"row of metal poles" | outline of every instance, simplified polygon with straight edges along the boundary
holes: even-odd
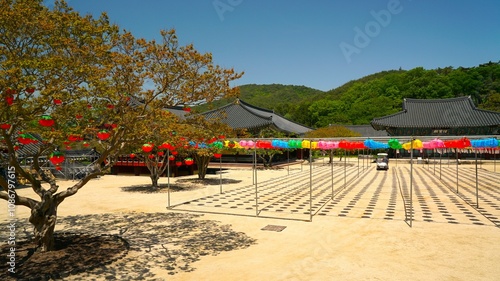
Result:
[[[258,167],[257,154],[257,148],[254,148],[253,153],[252,175],[253,183],[255,190],[255,216],[259,216],[259,197],[257,167]],[[413,142],[411,142],[410,155],[410,192],[409,196],[410,210],[410,227],[412,226],[413,216],[413,171],[414,155]],[[312,203],[313,185],[313,160],[312,149],[309,152],[309,221],[312,221],[313,213]],[[479,207],[478,167],[477,150],[475,148],[475,162],[476,196],[476,207]],[[167,166],[168,208],[171,208],[170,181],[170,170]],[[455,150],[456,158],[456,185],[457,189],[455,193],[459,194],[459,189],[458,166],[459,162],[458,157],[458,149]],[[333,158],[332,156],[331,171],[331,180],[332,196],[331,198],[333,201],[335,194],[333,168]],[[220,193],[223,194],[222,175],[222,157],[219,160],[219,167]],[[347,155],[344,155],[344,189],[347,185],[347,177],[346,173],[347,161]],[[290,174],[290,162],[289,152],[287,150],[288,174]],[[365,150],[362,150],[363,170],[364,172],[365,160]],[[496,154],[494,154],[494,171],[496,174]],[[443,153],[440,153],[440,159],[439,163],[440,171],[440,180],[441,178],[441,157]],[[359,163],[359,149],[358,151],[358,178],[359,176],[359,170],[360,166]],[[434,162],[434,172],[436,163]],[[167,151],[167,158],[168,156],[169,151]],[[302,169],[302,163],[301,165],[301,171]]]

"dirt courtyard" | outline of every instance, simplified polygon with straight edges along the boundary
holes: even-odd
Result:
[[[228,169],[219,174],[206,176],[210,180],[202,186],[195,180],[196,176],[160,179],[160,184],[184,187],[184,191],[163,189],[158,192],[141,192],[140,187],[151,183],[148,176],[106,176],[94,180],[60,205],[57,229],[60,233],[81,233],[118,236],[130,245],[126,253],[99,267],[65,276],[63,280],[500,280],[500,168],[486,163],[479,167],[477,187],[475,165],[444,165],[438,168],[434,165],[411,165],[402,163],[391,163],[390,171],[377,171],[373,165],[331,165],[319,163],[312,165],[295,165],[274,170],[258,171],[256,176],[251,169]],[[18,229],[16,239],[21,240],[29,235],[29,209],[19,206],[16,211]],[[3,203],[4,212],[0,212],[0,222],[5,230],[8,223],[7,206]],[[22,195],[34,194],[30,188],[21,188],[16,191]],[[61,189],[77,182],[69,180],[60,182]],[[5,242],[7,229],[0,236]],[[410,171],[413,179],[410,185]]]

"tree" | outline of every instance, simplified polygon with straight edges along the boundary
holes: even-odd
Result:
[[[191,155],[194,159],[198,169],[198,178],[203,179],[205,178],[208,166],[214,154],[219,154],[222,152],[224,145],[225,138],[235,137],[235,133],[232,128],[216,119],[208,120],[202,115],[196,115],[194,116],[190,116],[186,121],[186,126],[184,127],[183,134],[189,138],[188,146],[186,146],[186,155]]]
[[[259,148],[258,142],[256,145],[256,155],[263,161],[263,165],[265,169],[268,169],[272,167],[273,163],[273,157],[276,155],[283,154],[283,151],[281,149],[269,148]],[[260,131],[258,137],[261,138],[281,138],[286,137],[286,134],[282,132],[274,130],[275,129],[269,128],[265,128]]]
[[[343,126],[337,125],[333,125],[331,126],[325,127],[314,130],[306,133],[305,136],[307,138],[328,138],[349,137],[359,137],[362,135],[349,129]],[[329,163],[333,163],[333,150],[329,150]],[[338,151],[343,153],[345,152],[339,149]]]
[[[54,230],[57,218],[57,208],[66,198],[74,195],[93,178],[106,173],[114,165],[118,156],[143,143],[157,133],[150,130],[152,124],[158,122],[163,108],[217,97],[238,92],[228,86],[230,81],[242,76],[231,69],[223,69],[212,64],[210,54],[199,54],[191,45],[179,47],[174,30],[162,31],[162,43],[137,39],[127,32],[120,32],[118,27],[110,24],[106,14],[97,19],[88,16],[82,17],[62,1],[57,1],[52,11],[43,6],[40,0],[0,0],[0,90],[2,106],[0,110],[1,138],[1,164],[4,169],[14,169],[17,175],[27,179],[38,199],[16,195],[9,188],[10,180],[0,176],[0,198],[31,209],[30,221],[34,226],[34,238],[38,251],[49,251],[54,249]],[[68,138],[81,140],[93,146],[99,153],[95,169],[66,190],[59,191],[56,178],[48,175],[39,158],[57,154],[56,160],[64,159],[64,143]],[[33,164],[28,167],[22,166],[16,151],[22,137],[35,136],[39,140],[32,155]]]

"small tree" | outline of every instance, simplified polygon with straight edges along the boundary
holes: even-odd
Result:
[[[270,148],[259,148],[257,145],[256,151],[256,155],[263,161],[263,165],[265,169],[267,169],[272,168],[273,162],[273,157],[276,155],[283,154],[283,150],[282,149]],[[261,130],[258,134],[259,138],[281,138],[286,137],[286,134],[282,132],[268,128],[266,128]]]
[[[306,133],[304,137],[311,138],[327,138],[350,137],[358,137],[362,135],[360,134],[340,125],[334,125],[325,127],[314,130]],[[334,150],[332,148],[329,152],[329,163],[333,163]],[[340,159],[341,160],[346,151],[342,149],[337,149],[337,153],[341,154]]]
[[[41,0],[0,0],[0,103],[1,145],[0,163],[4,169],[15,170],[16,174],[27,179],[38,199],[18,195],[12,192],[10,180],[0,176],[0,198],[31,209],[30,221],[34,227],[34,238],[38,251],[50,251],[54,249],[54,233],[59,205],[67,198],[74,195],[92,179],[107,172],[115,163],[119,155],[142,144],[157,133],[149,129],[165,107],[193,102],[235,92],[228,82],[241,76],[230,69],[226,70],[212,64],[210,54],[198,54],[191,45],[180,48],[174,31],[161,31],[163,43],[158,44],[135,38],[128,32],[119,32],[118,27],[110,24],[105,13],[98,20],[88,16],[82,17],[63,2],[57,1],[54,8],[50,10],[42,5]],[[40,159],[57,152],[59,161],[67,138],[84,140],[99,152],[96,169],[65,190],[60,191],[56,178],[50,176],[42,167]],[[16,148],[37,140],[36,150],[30,155],[34,162],[28,167],[23,167]]]
[[[201,115],[197,115],[191,117],[186,120],[186,126],[183,132],[190,140],[185,153],[193,156],[198,169],[198,179],[204,179],[206,175],[208,166],[214,154],[222,152],[224,138],[234,137],[234,132],[228,125],[223,123],[216,119],[208,120]]]

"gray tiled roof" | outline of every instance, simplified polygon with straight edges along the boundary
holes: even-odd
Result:
[[[374,118],[370,124],[377,130],[384,130],[388,127],[397,128],[447,128],[470,127],[500,126],[500,113],[486,110],[477,109],[470,97],[457,97],[459,98],[441,99],[404,99],[403,107],[403,111],[390,115],[378,118]]]
[[[220,120],[235,129],[247,128],[248,129],[264,127],[273,125],[280,130],[285,132],[299,134],[304,134],[312,129],[289,120],[269,110],[253,106],[241,100],[238,99],[234,102],[214,110],[206,112],[202,114],[208,119],[213,119],[220,118]]]
[[[350,130],[358,133],[361,134],[361,137],[383,137],[387,136],[387,132],[385,131],[380,131],[376,130],[370,125],[340,125],[349,129]]]

